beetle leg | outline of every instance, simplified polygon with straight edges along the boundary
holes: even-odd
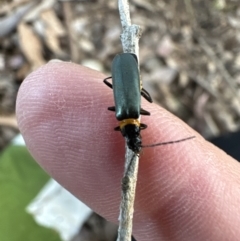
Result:
[[[149,93],[143,88],[142,87],[141,94],[145,99],[151,103],[153,102],[151,97]]]
[[[140,114],[143,115],[150,115],[150,112],[147,111],[141,108],[140,110]]]
[[[102,81],[108,86],[108,87],[113,88],[111,83],[108,82],[107,79],[111,79],[112,77],[111,76],[106,78]]]
[[[111,106],[113,107],[108,107],[108,110],[113,111],[115,111],[115,106]]]
[[[113,129],[116,131],[121,131],[120,126],[118,126]]]
[[[147,128],[147,125],[142,123],[140,123],[140,129],[143,130]]]

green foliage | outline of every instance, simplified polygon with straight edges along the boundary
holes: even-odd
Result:
[[[42,240],[53,241],[60,241],[59,235],[53,230],[39,226],[34,220],[32,216],[25,211],[25,210],[28,205],[35,197],[44,185],[49,179],[49,177],[38,165],[31,156],[25,147],[19,146],[9,146],[0,156],[0,241],[38,241]]]

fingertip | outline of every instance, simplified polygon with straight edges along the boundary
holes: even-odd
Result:
[[[38,163],[54,178],[83,201],[100,213],[104,213],[104,204],[110,200],[113,202],[107,209],[104,215],[115,219],[117,215],[120,187],[119,185],[123,169],[123,165],[121,153],[124,151],[124,143],[123,138],[119,139],[113,129],[118,124],[113,114],[106,109],[110,102],[113,102],[112,91],[105,86],[102,82],[105,76],[98,72],[85,67],[70,63],[55,63],[49,63],[29,75],[20,88],[17,100],[17,106],[16,111],[20,130],[31,153]],[[97,204],[94,195],[99,196]],[[111,185],[108,190],[105,188]],[[114,181],[119,179],[119,183]]]
[[[55,107],[60,108],[62,104],[68,100],[71,96],[84,95],[88,96],[88,98],[94,98],[94,94],[100,90],[102,85],[103,74],[99,72],[83,66],[68,62],[50,61],[49,63],[41,67],[27,76],[20,87],[17,98],[16,105],[16,110],[18,122],[21,132],[22,130],[22,123],[24,123],[24,113],[34,113],[31,109],[33,106],[37,111],[43,105],[55,104]]]
[[[107,111],[107,107],[113,105],[112,91],[103,85],[102,81],[105,76],[98,72],[75,64],[62,62],[52,62],[42,67],[28,76],[19,90],[16,109],[19,126],[30,151],[43,168],[58,181],[75,195],[99,213],[111,220],[117,221],[120,196],[120,186],[124,163],[124,140],[120,133],[114,132],[113,128],[118,125],[113,113]],[[176,140],[195,135],[195,139],[162,147],[144,149],[140,161],[139,177],[135,209],[135,226],[138,240],[145,240],[150,237],[154,240],[157,235],[170,240],[189,240],[187,235],[194,240],[207,240],[203,239],[197,239],[195,233],[208,230],[215,216],[210,219],[208,214],[219,207],[215,207],[218,200],[215,195],[222,196],[223,192],[217,187],[216,182],[222,182],[222,176],[227,177],[224,167],[219,168],[228,158],[210,145],[187,125],[164,109],[153,104],[143,102],[143,108],[151,112],[151,117],[142,117],[142,122],[147,124],[148,128],[142,132],[144,145]],[[191,229],[181,232],[182,224]],[[224,159],[220,165],[218,159]],[[201,225],[199,229],[197,225],[199,221]],[[195,217],[200,218],[197,222]],[[207,205],[203,204],[207,201]]]

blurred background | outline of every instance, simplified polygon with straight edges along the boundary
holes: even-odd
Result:
[[[91,213],[87,208],[80,208],[79,214],[86,218],[80,222],[76,220],[75,231],[65,237],[59,230],[64,229],[48,224],[38,223],[35,216],[28,211],[27,207],[49,181],[49,177],[38,166],[32,159],[24,146],[14,139],[19,133],[15,115],[15,102],[18,89],[24,79],[27,75],[52,59],[60,59],[64,61],[70,61],[96,69],[110,75],[111,62],[114,56],[122,51],[120,39],[121,28],[116,0],[78,0],[74,1],[46,0],[14,0],[4,1],[0,0],[0,166],[0,239],[4,241],[31,240],[38,236],[40,240],[70,240],[74,241],[91,240],[116,240],[116,226],[107,222],[96,214]],[[240,140],[240,76],[240,11],[239,0],[130,0],[130,6],[132,23],[140,25],[144,30],[139,44],[140,67],[144,88],[148,90],[154,101],[182,119],[206,138],[211,140],[237,159],[239,154],[238,144]]]

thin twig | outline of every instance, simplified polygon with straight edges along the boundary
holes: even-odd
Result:
[[[142,31],[139,25],[131,25],[130,15],[129,10],[129,4],[127,0],[120,0],[118,1],[119,5],[119,9],[121,22],[123,30],[122,34],[121,35],[121,39],[123,48],[123,52],[130,53],[134,53],[138,58],[138,53],[139,47],[138,43],[141,36]]]
[[[137,180],[138,169],[139,161],[139,157],[128,148],[126,143],[125,166],[124,175],[122,181],[122,197],[120,207],[119,223],[118,236],[117,241],[131,241],[132,229],[132,224],[134,208],[135,193]],[[136,25],[131,25],[131,22],[129,8],[129,4],[127,0],[119,0],[118,2],[121,22],[123,30],[121,37],[122,44],[123,48],[123,52],[134,53],[138,58],[138,52],[139,48],[138,45],[139,39],[141,35],[141,28]]]
[[[22,18],[38,3],[35,1],[33,1],[20,7],[13,13],[8,16],[0,18],[0,27],[1,25],[0,32],[0,38],[2,38],[6,36],[12,32],[17,26]]]
[[[18,129],[18,125],[17,123],[16,116],[14,115],[10,115],[12,116],[0,116],[0,126],[4,126],[13,127],[14,129]]]

